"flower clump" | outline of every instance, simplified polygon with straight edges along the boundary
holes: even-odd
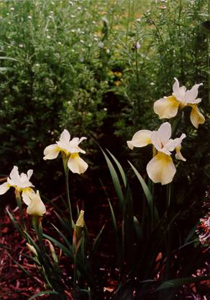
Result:
[[[27,174],[23,173],[19,174],[18,167],[16,166],[14,166],[8,177],[6,182],[0,185],[0,195],[1,195],[5,194],[12,186],[15,190],[15,192],[21,195],[23,200],[26,204],[30,201],[29,196],[34,192],[33,188],[34,186],[30,181],[30,179],[33,173],[33,169],[32,171],[31,169],[27,171]]]
[[[7,178],[6,182],[0,185],[0,195],[6,194],[5,193],[12,187],[15,189],[15,193],[17,197],[21,196],[24,203],[28,206],[27,209],[27,213],[31,215],[36,216],[42,217],[46,211],[46,210],[45,206],[40,197],[39,192],[35,193],[34,188],[33,190],[34,185],[31,183],[30,179],[33,173],[31,169],[27,171],[27,174],[23,173],[19,174],[18,167],[16,166],[15,165]]]

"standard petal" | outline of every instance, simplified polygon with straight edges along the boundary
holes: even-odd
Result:
[[[65,129],[64,129],[60,136],[60,139],[59,140],[63,143],[68,143],[69,142],[71,137],[69,131]]]
[[[165,145],[169,140],[170,139],[172,130],[171,129],[171,124],[168,122],[163,123],[159,128],[158,131],[158,135],[160,139],[162,144]]]
[[[10,188],[10,184],[7,182],[6,182],[0,185],[0,195],[2,195],[6,193],[9,189]]]
[[[148,175],[153,182],[156,183],[160,183],[163,185],[170,183],[173,179],[174,176],[176,172],[176,169],[174,165],[171,157],[162,153],[158,153],[157,155],[153,157],[153,158],[147,165],[147,171]]]
[[[9,184],[12,186],[16,185],[18,186],[20,181],[20,177],[19,173],[18,168],[17,166],[14,166],[11,172],[10,173],[10,174],[7,180],[8,180]]]
[[[79,154],[75,153],[71,155],[68,161],[68,168],[74,173],[80,174],[84,173],[87,169],[88,168],[88,164],[81,158],[80,158]]]
[[[171,133],[171,127],[170,123],[166,122],[162,124],[158,130],[159,131],[153,131],[151,135],[151,139],[152,143],[157,150],[162,152],[168,155],[170,155],[170,150],[167,146],[171,140],[170,141]]]
[[[196,99],[196,98],[198,95],[198,88],[202,85],[204,84],[202,83],[198,84],[197,84],[192,87],[190,91],[189,89],[186,93],[185,98],[185,102],[188,103],[192,103],[190,104],[197,103],[198,103],[202,100],[200,99]]]
[[[154,112],[158,115],[160,119],[167,118],[169,118],[168,119],[173,117],[176,116],[177,112],[178,112],[178,108],[180,103],[178,102],[174,96],[168,96],[170,97],[165,97],[158,100],[154,103]]]
[[[195,128],[198,128],[199,124],[203,124],[205,122],[205,118],[200,112],[196,104],[195,104],[191,106],[192,108],[191,112],[190,117],[191,122]]]
[[[32,194],[35,194],[34,190],[30,188],[25,188],[22,192],[22,196],[23,202],[27,205],[29,205],[31,201],[30,197],[34,195]]]
[[[42,159],[47,160],[49,159],[49,160],[57,158],[58,154],[59,154],[60,150],[57,144],[53,144],[48,146],[44,149],[44,158]]]
[[[172,90],[173,88],[173,93],[178,93],[180,88],[178,79],[177,78],[173,78],[175,79],[175,83],[173,85]]]
[[[149,145],[147,144],[151,144],[151,136],[152,132],[149,130],[141,130],[137,132],[136,132],[133,137],[131,141],[127,141],[128,148],[129,147],[132,151],[133,147],[143,147]]]
[[[173,86],[173,96],[179,101],[184,104],[185,102],[184,97],[185,99],[186,91],[186,87],[184,86],[180,87],[179,84],[179,80],[178,82],[177,78],[173,78],[175,79],[175,82]]]
[[[79,143],[80,143],[85,139],[87,138],[83,137],[80,139],[78,137],[74,137],[76,138],[73,138],[70,142],[68,146],[68,151],[71,153],[80,153],[78,152],[85,154],[83,153],[87,153],[77,145],[79,145]]]
[[[33,170],[31,169],[30,168],[27,172],[28,180],[30,180],[30,179],[33,174]]]

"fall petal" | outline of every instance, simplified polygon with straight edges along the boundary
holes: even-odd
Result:
[[[174,165],[171,157],[162,153],[158,153],[157,155],[153,157],[153,158],[147,165],[147,171],[148,175],[153,182],[156,183],[160,182],[163,185],[170,183],[173,179],[174,176],[176,172],[176,169]]]
[[[71,155],[68,161],[68,168],[74,173],[80,174],[84,173],[87,169],[88,168],[88,164],[81,158],[80,157],[78,153],[75,153]]]
[[[191,122],[195,128],[198,128],[199,124],[203,124],[205,122],[205,118],[200,112],[196,104],[194,105],[192,105],[192,109],[191,111],[190,118]]]
[[[7,182],[6,182],[0,185],[0,195],[2,195],[6,193],[9,189],[10,188],[10,184]]]
[[[22,191],[22,196],[23,202],[27,205],[29,205],[31,201],[30,198],[32,194],[35,194],[34,190],[30,188],[27,188]]]
[[[44,149],[44,158],[42,159],[46,160],[51,159],[49,160],[57,158],[58,155],[60,151],[59,146],[58,148],[57,144],[53,144],[48,146]]]
[[[127,143],[128,147],[132,150],[135,147],[143,147],[149,145],[147,144],[151,144],[151,135],[153,133],[149,130],[141,130],[137,132],[136,132],[133,137],[131,141],[127,141]]]
[[[160,119],[166,118],[170,118],[175,117],[178,111],[179,103],[174,96],[168,96],[170,97],[165,97],[158,100],[154,103],[154,112],[158,115]]]

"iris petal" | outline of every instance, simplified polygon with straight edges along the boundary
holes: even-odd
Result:
[[[205,122],[205,118],[204,117],[200,112],[196,104],[191,106],[192,108],[191,112],[190,117],[191,122],[195,128],[198,128],[199,124],[203,124]]]
[[[147,164],[147,171],[148,175],[153,182],[156,183],[160,183],[163,185],[170,183],[173,179],[174,176],[176,172],[176,169],[174,165],[171,157],[162,153],[158,153],[157,155],[153,157],[151,161]]]
[[[44,149],[44,155],[45,155],[43,159],[45,160],[49,159],[53,159],[57,158],[58,154],[59,154],[60,150],[57,144],[53,144],[48,146]]]
[[[0,195],[2,195],[6,193],[9,189],[10,188],[10,184],[7,182],[6,182],[0,185]]]
[[[78,153],[75,153],[71,155],[68,161],[68,168],[74,173],[80,174],[84,173],[87,169],[88,168],[88,164],[81,158],[80,157]]]
[[[136,132],[133,137],[131,141],[127,141],[127,144],[130,149],[133,149],[135,147],[143,147],[149,145],[147,144],[151,144],[151,136],[152,132],[149,130],[141,130],[137,132]]]
[[[154,103],[154,112],[158,115],[160,119],[166,118],[170,118],[175,117],[178,111],[179,103],[174,96],[168,96],[170,97],[165,97],[158,100]]]

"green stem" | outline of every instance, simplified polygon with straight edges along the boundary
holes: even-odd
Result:
[[[20,220],[22,225],[25,225],[23,213],[22,204],[22,200],[19,192],[16,192],[16,199],[17,203],[20,213]]]
[[[68,205],[69,210],[70,222],[71,229],[73,228],[73,224],[72,209],[70,197],[69,180],[69,170],[67,164],[67,158],[65,157],[63,157],[63,163],[65,176],[66,190]]]

